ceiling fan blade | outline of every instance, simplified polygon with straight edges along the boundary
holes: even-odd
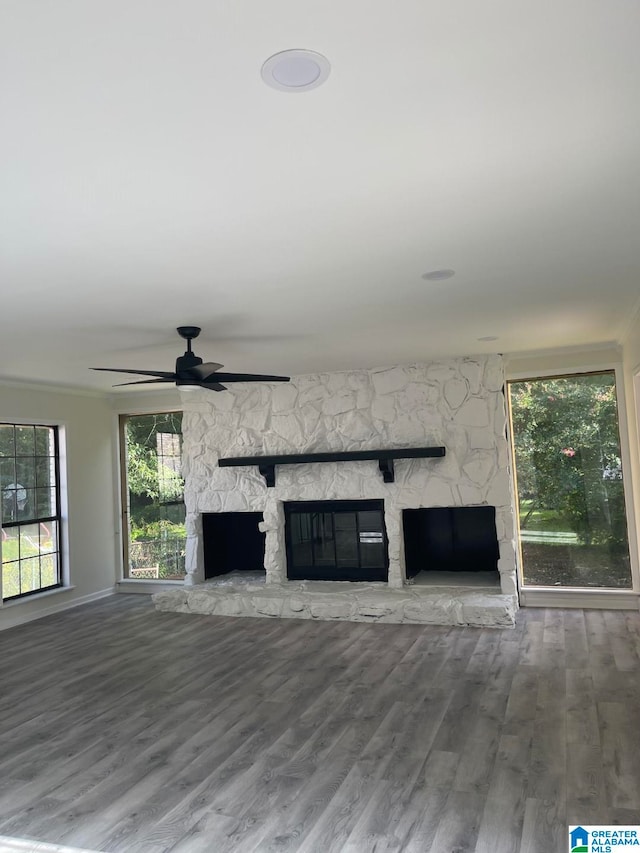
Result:
[[[283,376],[252,374],[230,373],[216,373],[215,377],[221,381],[230,383],[239,382],[286,382],[290,381],[290,377]]]
[[[199,379],[204,380],[210,375],[214,373],[224,366],[222,364],[211,362],[205,363],[188,368],[188,371]]]
[[[216,382],[201,382],[198,386],[204,388],[216,391],[221,391],[226,390],[226,386]]]
[[[146,375],[174,380],[177,378],[175,373],[171,372],[161,371],[139,370],[112,368],[89,368],[98,371],[118,372],[128,374]]]
[[[119,383],[111,387],[118,387],[130,385],[148,384],[163,383],[173,383],[175,379],[171,378],[156,378],[158,379],[140,380],[131,382]]]

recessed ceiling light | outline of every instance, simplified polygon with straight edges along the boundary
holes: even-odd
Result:
[[[294,92],[301,92],[310,90],[318,87],[328,78],[330,71],[330,64],[326,57],[314,51],[298,49],[281,51],[267,59],[261,68],[261,74],[265,83],[273,88],[283,91]]]
[[[422,275],[422,279],[430,281],[440,281],[448,279],[455,275],[455,271],[452,269],[439,269],[427,272]]]
[[[498,336],[485,336],[477,338],[478,341],[485,342],[489,342],[498,340]]]

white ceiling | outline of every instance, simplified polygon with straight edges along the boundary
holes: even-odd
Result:
[[[170,370],[184,348],[174,329],[182,323],[204,327],[195,352],[234,371],[296,373],[428,360],[433,357],[495,351],[512,352],[618,341],[640,295],[640,4],[635,0],[446,0],[352,0],[342,3],[265,0],[4,0],[0,6],[0,169],[0,376],[107,389],[120,378],[87,370],[88,365]],[[315,91],[291,94],[269,89],[260,78],[261,65],[272,53],[302,47],[325,54],[333,66],[328,81]],[[449,281],[426,282],[421,274],[447,266],[457,271]]]

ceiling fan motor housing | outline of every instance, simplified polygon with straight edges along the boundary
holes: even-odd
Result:
[[[203,359],[190,352],[188,352],[176,359],[176,367],[175,371],[179,376],[181,372],[187,371],[190,368],[197,366],[203,363]]]
[[[175,370],[176,374],[176,385],[189,385],[198,384],[197,380],[193,375],[188,372],[190,368],[197,366],[203,363],[203,359],[198,357],[192,352],[191,345],[191,341],[199,335],[201,330],[200,327],[192,326],[181,326],[177,328],[178,334],[187,341],[187,350],[182,357],[177,357]]]
[[[200,385],[197,377],[190,373],[190,369],[203,363],[203,359],[190,352],[186,352],[183,356],[177,358],[175,371],[176,375],[176,386],[187,385]]]

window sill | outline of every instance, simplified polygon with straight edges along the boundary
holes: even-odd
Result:
[[[622,609],[639,610],[640,598],[638,591],[632,590],[585,588],[529,587],[521,587],[519,595],[521,607],[551,607],[589,609]]]
[[[35,593],[22,597],[8,600],[0,600],[0,607],[5,608],[22,605],[30,601],[39,601],[45,598],[72,591],[75,589],[75,586],[70,585],[42,591],[43,592]]]

